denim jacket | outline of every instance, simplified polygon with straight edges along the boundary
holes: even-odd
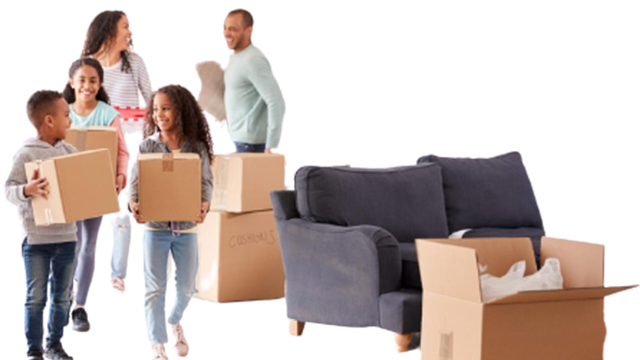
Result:
[[[201,202],[210,202],[212,197],[213,187],[213,176],[211,171],[211,167],[209,155],[206,147],[203,143],[198,143],[199,154],[201,162],[201,172],[202,176],[201,183]],[[166,142],[160,141],[159,133],[156,133],[147,138],[141,143],[139,148],[140,154],[145,153],[171,153],[171,150]],[[147,222],[146,226],[159,230],[172,230],[174,225],[183,230],[191,229],[197,225],[193,222]],[[132,169],[130,179],[130,200],[138,201],[138,162],[136,161]],[[192,152],[189,144],[186,140],[181,149],[182,153]]]

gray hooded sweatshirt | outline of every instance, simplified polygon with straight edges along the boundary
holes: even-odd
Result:
[[[28,182],[32,174],[27,175],[24,166],[25,163],[41,160],[45,160],[54,157],[71,154],[77,152],[73,146],[63,141],[58,141],[53,145],[35,138],[32,138],[27,140],[14,156],[12,169],[5,184],[5,196],[12,203],[18,206],[19,214],[22,221],[23,235],[23,239],[26,235],[29,244],[46,244],[77,241],[77,230],[75,222],[68,224],[57,224],[46,226],[36,226],[34,220],[33,212],[31,204],[31,197],[24,196],[24,188]]]

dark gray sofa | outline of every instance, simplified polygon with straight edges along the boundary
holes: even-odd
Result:
[[[405,350],[412,333],[420,331],[422,288],[414,242],[416,238],[447,238],[451,232],[472,227],[464,236],[533,236],[538,237],[544,234],[540,217],[530,184],[514,186],[511,182],[529,182],[519,154],[512,153],[490,159],[450,159],[432,156],[422,157],[417,165],[385,169],[370,169],[318,167],[302,167],[295,175],[295,191],[276,191],[271,194],[285,269],[287,314],[292,321],[291,330],[294,335],[300,335],[305,322],[348,326],[376,326],[395,332],[400,350]],[[517,209],[531,202],[535,205],[535,212],[519,214]],[[511,222],[514,214],[522,217],[521,221]],[[477,205],[488,200],[487,207]],[[480,191],[482,195],[474,196],[473,191]],[[497,219],[490,215],[495,209]],[[474,202],[465,207],[465,201]],[[501,188],[494,192],[492,186]]]

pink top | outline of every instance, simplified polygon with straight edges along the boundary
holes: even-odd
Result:
[[[124,175],[123,190],[126,186],[126,176],[128,165],[129,157],[129,153],[125,142],[122,128],[120,120],[120,116],[113,119],[109,126],[116,127],[118,140],[117,143],[117,150],[116,171],[116,175]]]

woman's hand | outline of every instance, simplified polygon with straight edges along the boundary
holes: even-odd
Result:
[[[209,210],[209,205],[211,204],[207,201],[201,203],[201,210],[197,220],[196,223],[199,224],[203,223]]]

